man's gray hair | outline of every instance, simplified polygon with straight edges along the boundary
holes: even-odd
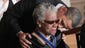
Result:
[[[72,26],[75,27],[79,24],[82,18],[82,16],[79,10],[80,9],[78,9],[74,7],[69,7],[67,13],[67,17],[70,17],[68,18],[72,20]]]
[[[42,3],[38,5],[37,5],[35,9],[34,8],[33,17],[34,21],[39,20],[41,21],[46,19],[45,18],[46,11],[52,11],[56,13],[57,15],[56,11],[57,13],[57,11],[54,5],[50,3]]]

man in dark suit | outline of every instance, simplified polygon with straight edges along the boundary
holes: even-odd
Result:
[[[35,26],[33,22],[32,15],[33,10],[36,5],[42,2],[49,2],[55,5],[59,4],[57,3],[65,4],[59,0],[60,1],[54,0],[22,0],[16,4],[11,8],[7,10],[4,14],[3,21],[3,25],[0,29],[0,32],[2,32],[4,33],[0,36],[4,38],[1,39],[4,40],[0,42],[4,43],[2,45],[6,46],[3,48],[7,47],[5,48],[19,48],[18,45],[18,40],[17,42],[19,36],[20,37],[21,36],[25,33],[23,32],[27,32],[31,33],[35,28]],[[18,34],[18,38],[17,36]]]
[[[5,12],[18,2],[20,0],[13,1],[15,0],[1,0],[0,3],[1,4],[0,7],[0,48],[7,48],[8,46],[9,41],[8,43],[9,39],[8,38],[9,35],[7,34],[7,30],[4,29],[8,29],[4,27],[8,27],[4,24],[6,23],[4,17],[4,12]],[[9,33],[9,32],[8,31],[8,33]]]

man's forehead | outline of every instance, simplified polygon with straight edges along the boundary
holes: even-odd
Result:
[[[58,10],[59,8],[63,6],[64,7],[66,7],[62,4],[60,3],[56,5],[56,9]]]

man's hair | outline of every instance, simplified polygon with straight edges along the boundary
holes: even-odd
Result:
[[[79,24],[82,18],[82,16],[79,10],[80,9],[78,9],[74,7],[69,7],[67,11],[67,14],[66,14],[68,18],[72,20],[72,26],[75,27]]]
[[[34,22],[37,20],[41,20],[39,21],[45,20],[45,15],[47,11],[51,11],[56,13],[57,15],[56,11],[57,13],[57,11],[54,5],[50,3],[44,3],[44,2],[36,6],[35,10],[34,8],[33,16]]]

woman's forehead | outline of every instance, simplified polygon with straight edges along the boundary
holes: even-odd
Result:
[[[58,17],[57,18],[57,13],[53,12],[49,12],[45,15],[45,19],[57,19]]]

